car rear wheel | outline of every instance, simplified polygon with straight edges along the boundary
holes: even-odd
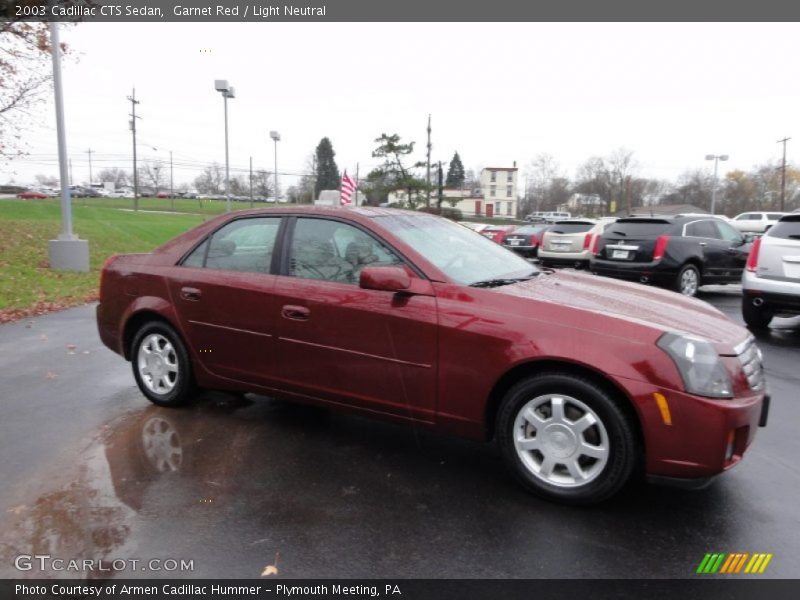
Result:
[[[631,477],[637,458],[637,445],[631,421],[608,393],[588,379],[566,373],[548,373],[525,379],[511,388],[504,398],[497,421],[496,436],[505,461],[516,478],[529,490],[545,498],[569,504],[587,504],[599,502],[615,494]]]
[[[676,290],[683,295],[691,297],[696,296],[700,283],[700,273],[696,266],[692,264],[685,264],[676,277]]]
[[[178,406],[186,403],[194,397],[195,388],[190,360],[184,344],[176,331],[166,323],[158,321],[151,321],[139,329],[133,341],[130,354],[135,381],[142,392],[152,403],[162,406]]]
[[[767,330],[774,315],[770,311],[762,307],[757,307],[752,304],[753,299],[746,296],[742,298],[742,315],[745,322],[751,330]]]

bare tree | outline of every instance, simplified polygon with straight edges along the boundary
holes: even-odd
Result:
[[[36,106],[41,103],[49,90],[52,73],[49,64],[51,50],[48,23],[13,21],[0,22],[0,160],[9,159],[22,153],[24,148],[22,134],[24,128],[37,121]],[[62,51],[66,51],[66,46],[62,44]]]
[[[547,209],[556,209],[552,205],[550,193],[554,179],[561,177],[559,167],[552,155],[545,153],[541,153],[532,160],[526,170],[526,187],[522,213]]]
[[[129,180],[129,174],[125,170],[118,168],[107,168],[100,171],[97,177],[100,182],[113,182],[116,189],[127,184]]]
[[[194,179],[194,185],[200,194],[217,195],[222,192],[224,185],[224,173],[222,168],[218,163],[215,163],[205,168],[199,176]]]
[[[39,185],[49,187],[56,187],[58,184],[58,178],[53,176],[49,176],[41,174],[38,174],[34,177]]]
[[[165,168],[164,164],[159,160],[145,162],[139,169],[139,177],[147,185],[153,187],[153,194],[157,195],[159,191],[162,187],[162,183],[166,178],[169,170],[168,166]]]
[[[271,179],[272,177],[271,173],[264,169],[260,169],[253,172],[253,191],[254,195],[265,198],[269,198],[273,195],[274,191]]]

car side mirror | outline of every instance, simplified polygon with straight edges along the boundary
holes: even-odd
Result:
[[[755,234],[753,233],[744,233],[743,236],[743,240],[742,244],[746,244],[751,243],[753,242],[755,238]]]
[[[407,271],[402,267],[388,266],[367,266],[361,270],[359,278],[359,286],[364,289],[380,290],[384,291],[399,292],[405,291],[409,289],[411,285],[411,278]]]

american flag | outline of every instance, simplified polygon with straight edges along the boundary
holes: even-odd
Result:
[[[356,182],[349,176],[345,170],[341,183],[340,194],[340,204],[343,206],[348,206],[352,205],[352,200],[351,198],[357,187]]]

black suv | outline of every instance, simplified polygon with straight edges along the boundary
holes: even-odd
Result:
[[[745,236],[719,218],[700,215],[678,215],[661,217],[633,217],[620,219],[606,230],[602,236],[596,239],[590,269],[596,274],[665,286],[688,296],[694,296],[700,285],[715,283],[738,283],[741,279],[751,245],[752,236]]]

